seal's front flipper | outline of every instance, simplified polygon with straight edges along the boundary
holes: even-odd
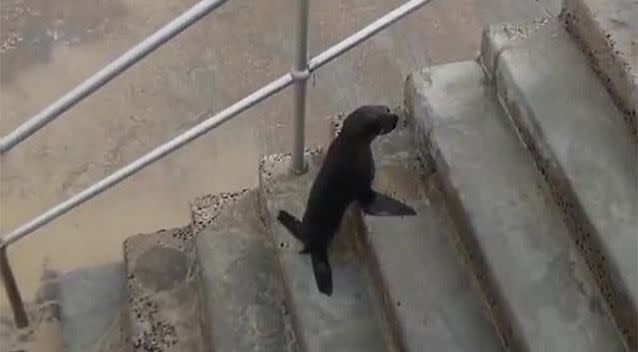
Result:
[[[278,214],[277,219],[292,235],[301,241],[305,243],[305,239],[301,230],[301,222],[294,217],[294,216],[283,210],[280,210]]]
[[[416,215],[415,209],[395,199],[377,192],[374,192],[374,199],[366,205],[363,205],[363,210],[367,215],[380,216],[411,216]]]

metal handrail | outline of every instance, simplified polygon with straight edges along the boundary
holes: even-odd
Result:
[[[298,49],[296,62],[291,72],[285,74],[225,109],[179,135],[57,205],[6,234],[0,238],[0,269],[14,314],[17,327],[25,327],[28,323],[22,302],[6,257],[7,246],[28,235],[53,220],[141,170],[148,165],[183,146],[295,82],[296,87],[295,102],[295,136],[293,148],[293,171],[302,172],[304,167],[303,153],[304,145],[303,131],[305,112],[306,82],[311,73],[400,19],[431,1],[432,0],[413,0],[409,1],[307,61],[308,0],[300,0]],[[151,36],[157,38],[151,42],[149,37],[119,58],[21,126],[2,140],[2,148],[6,151],[35,132],[56,117],[142,58],[153,50],[227,0],[212,0],[201,2],[179,17],[180,21],[174,20]],[[165,29],[170,26],[175,28],[171,30]]]

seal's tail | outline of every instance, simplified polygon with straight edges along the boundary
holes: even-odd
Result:
[[[278,214],[277,219],[292,235],[301,241],[305,243],[305,237],[302,232],[301,227],[301,222],[292,215],[284,210],[280,210]]]
[[[327,248],[322,249],[315,249],[311,251],[312,264],[316,282],[319,291],[328,296],[331,296],[333,291],[331,269],[330,265],[328,261]]]
[[[303,233],[301,227],[301,222],[292,215],[282,209],[278,214],[277,219],[292,235],[304,243],[305,247],[302,253],[310,253],[311,255],[313,269],[316,283],[320,292],[329,296],[331,295],[333,290],[332,281],[331,268],[328,259],[327,248],[316,248],[313,246],[309,246],[306,242],[306,238]]]

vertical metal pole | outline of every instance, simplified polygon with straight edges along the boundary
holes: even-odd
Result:
[[[307,81],[310,75],[308,64],[308,30],[309,8],[309,0],[298,0],[298,18],[297,41],[297,48],[295,64],[291,72],[295,81],[294,108],[294,137],[292,155],[292,171],[298,174],[300,174],[306,171],[306,166],[304,158],[305,130],[306,95]]]
[[[15,324],[17,328],[24,328],[28,326],[28,319],[23,302],[7,257],[7,247],[3,245],[0,249],[0,274],[3,280],[6,292],[14,317]]]

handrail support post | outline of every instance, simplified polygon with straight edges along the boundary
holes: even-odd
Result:
[[[21,297],[14,275],[10,266],[7,254],[7,246],[0,246],[0,274],[2,278],[6,292],[14,317],[14,321],[17,328],[21,329],[27,327],[29,323],[22,298]]]
[[[306,164],[304,158],[305,130],[306,99],[307,81],[310,76],[308,64],[308,39],[309,5],[309,0],[298,0],[298,9],[297,48],[295,61],[295,65],[291,71],[292,76],[295,81],[294,106],[294,131],[291,164],[292,172],[296,174],[303,174],[306,170]]]

